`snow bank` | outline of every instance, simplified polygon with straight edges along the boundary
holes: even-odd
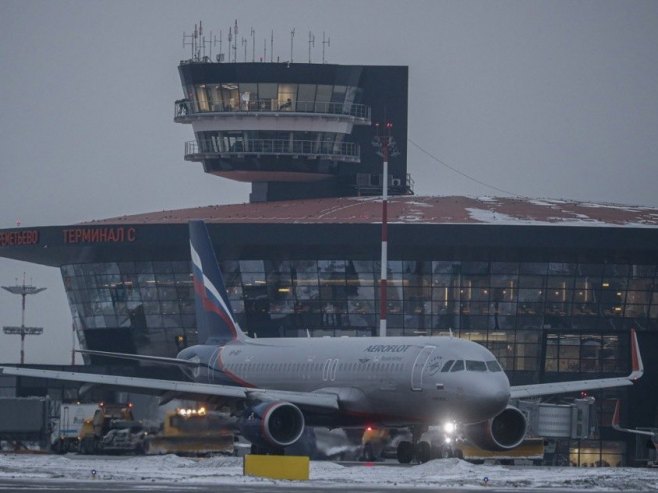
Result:
[[[456,459],[444,459],[410,467],[364,463],[349,467],[329,462],[311,462],[310,482],[294,483],[303,486],[319,486],[340,488],[351,490],[362,487],[391,489],[397,486],[427,488],[437,487],[446,488],[475,487],[516,488],[520,491],[531,488],[588,489],[599,490],[658,491],[658,475],[655,470],[628,468],[593,468],[478,466]],[[183,458],[172,455],[136,457],[80,456],[70,454],[65,456],[0,454],[0,478],[58,479],[86,481],[93,479],[92,470],[96,472],[96,479],[107,481],[126,481],[158,483],[250,484],[266,484],[285,488],[293,485],[289,482],[242,476],[242,459],[233,457]]]

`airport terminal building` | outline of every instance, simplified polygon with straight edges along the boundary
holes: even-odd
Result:
[[[191,125],[196,139],[185,144],[184,160],[201,163],[208,174],[252,183],[250,203],[138,214],[71,225],[0,230],[0,256],[60,268],[78,337],[86,349],[173,356],[183,347],[197,343],[187,224],[192,218],[206,221],[221,264],[233,306],[243,330],[259,337],[371,336],[378,333],[382,174],[375,122],[394,121],[392,134],[400,154],[390,160],[389,189],[388,335],[454,335],[482,343],[496,355],[514,384],[623,375],[630,373],[630,331],[635,328],[644,354],[645,376],[634,388],[597,392],[600,439],[578,445],[588,462],[631,463],[633,443],[609,428],[615,398],[624,399],[623,421],[639,426],[657,426],[658,396],[655,391],[658,367],[649,356],[658,343],[658,208],[511,198],[416,197],[406,168],[408,67],[270,63],[214,63],[188,59],[179,65],[184,97],[174,104],[174,121]]]

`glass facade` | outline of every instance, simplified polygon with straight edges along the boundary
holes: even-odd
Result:
[[[392,336],[453,334],[487,345],[508,372],[531,372],[535,374],[616,373],[628,370],[628,328],[658,329],[658,282],[655,265],[594,265],[590,264],[391,260],[388,268],[388,334]],[[379,315],[379,261],[356,260],[289,260],[235,259],[221,262],[229,294],[240,325],[261,337],[330,336],[376,336]],[[76,328],[83,342],[100,330],[114,330],[114,335],[121,334],[141,354],[174,355],[182,346],[196,343],[194,303],[189,261],[171,262],[133,262],[67,265],[61,268]],[[89,349],[108,349],[96,347],[88,340]]]
[[[323,155],[359,159],[359,146],[355,143],[348,141],[345,134],[331,132],[291,131],[253,131],[230,130],[226,131],[204,131],[196,133],[197,152],[215,154],[233,153],[309,155]]]
[[[184,116],[191,113],[216,112],[284,112],[322,113],[336,115],[343,115],[365,119],[369,118],[369,107],[359,103],[363,92],[361,88],[342,85],[257,82],[222,82],[218,83],[191,84],[186,87],[187,101],[177,101],[176,116]]]

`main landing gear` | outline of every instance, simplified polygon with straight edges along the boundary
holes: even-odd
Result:
[[[415,460],[416,461],[422,463],[429,461],[431,457],[431,452],[430,445],[427,441],[419,442],[421,435],[428,429],[424,426],[415,426],[411,428],[412,436],[412,441],[402,441],[398,444],[397,451],[397,459],[402,464],[408,464]]]

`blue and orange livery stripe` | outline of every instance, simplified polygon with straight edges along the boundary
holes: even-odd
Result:
[[[237,338],[237,331],[234,322],[229,313],[228,314],[219,301],[214,299],[209,293],[204,284],[199,278],[195,270],[193,278],[194,289],[202,304],[204,310],[217,314],[224,322],[230,331],[233,339]]]

